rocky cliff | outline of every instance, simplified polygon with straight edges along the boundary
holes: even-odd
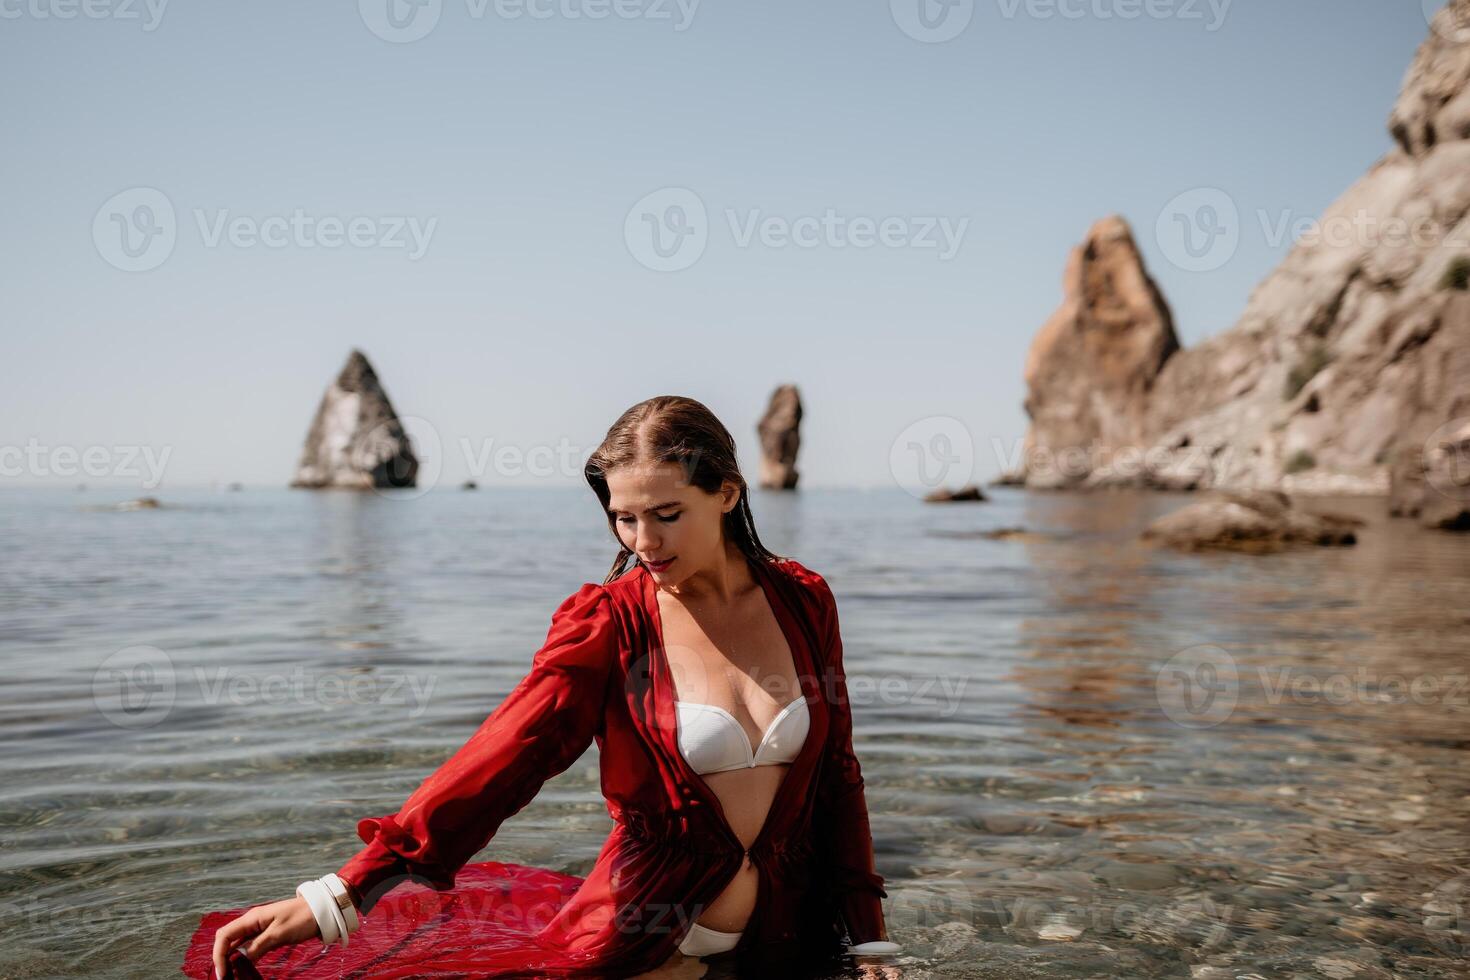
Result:
[[[418,464],[410,441],[372,366],[362,352],[354,348],[339,375],[325,391],[307,436],[292,487],[319,489],[329,488],[364,489],[416,486]]]
[[[1470,414],[1470,52],[1470,0],[1451,0],[1411,64],[1388,126],[1397,145],[1319,218],[1320,234],[1302,237],[1277,269],[1256,288],[1235,327],[1189,350],[1174,350],[1172,323],[1120,218],[1095,225],[1068,265],[1064,305],[1034,340],[1026,368],[1031,426],[1016,478],[1032,486],[1136,485],[1167,488],[1271,488],[1294,492],[1388,493],[1392,471],[1411,471],[1429,439]]]

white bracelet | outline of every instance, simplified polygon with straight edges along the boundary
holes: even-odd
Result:
[[[297,885],[296,894],[306,900],[317,922],[324,948],[329,946],[339,938],[340,932],[336,919],[330,907],[334,904],[330,894],[319,880],[309,880]]]
[[[345,920],[345,934],[350,934],[355,932],[361,927],[361,923],[358,912],[352,901],[345,881],[334,872],[323,876],[320,880],[324,883],[335,900],[336,907]]]
[[[901,951],[901,945],[887,940],[876,940],[848,946],[848,953],[854,955],[876,955],[895,954]]]
[[[349,934],[345,918],[331,891],[320,878],[317,883],[325,892],[328,898],[328,908],[335,921],[338,932],[338,939],[345,949],[349,944]]]
[[[361,920],[347,890],[345,882],[333,872],[318,879],[302,882],[297,888],[296,893],[307,901],[317,922],[324,947],[339,941],[344,948],[349,946],[349,935],[361,928]]]

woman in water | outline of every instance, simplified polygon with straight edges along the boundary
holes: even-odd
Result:
[[[209,931],[208,915],[194,943],[221,977],[256,974],[253,964],[271,951],[313,939],[346,947],[313,962],[319,950],[296,947],[271,958],[292,975],[559,977],[702,976],[708,959],[732,963],[741,976],[807,976],[842,966],[847,955],[873,973],[900,949],[887,939],[860,766],[854,753],[836,603],[824,578],[794,560],[773,555],[758,541],[730,433],[703,404],[686,397],[662,396],[634,405],[619,418],[583,469],[622,548],[602,585],[586,583],[559,605],[530,671],[464,746],[421,784],[395,815],[361,820],[357,831],[366,846],[335,873],[302,884],[296,897],[251,908]],[[601,787],[615,825],[585,880],[516,865],[466,864],[548,779],[570,766],[595,740],[600,750]],[[421,912],[384,895],[409,878],[445,894],[473,872],[496,909],[495,922],[450,908]],[[565,878],[548,922],[507,914],[544,901],[557,878]],[[372,915],[380,900],[392,915]]]

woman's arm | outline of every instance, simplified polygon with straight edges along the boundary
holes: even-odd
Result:
[[[887,897],[883,878],[876,873],[863,776],[853,748],[851,709],[843,664],[843,648],[835,598],[824,578],[809,570],[823,613],[821,628],[825,643],[820,681],[831,695],[832,707],[828,737],[817,790],[816,844],[823,852],[832,871],[840,909],[852,944],[888,939],[880,899]]]
[[[528,804],[546,781],[565,770],[586,751],[602,728],[611,668],[617,659],[618,629],[606,587],[587,582],[555,610],[545,643],[534,655],[531,669],[464,745],[416,788],[396,814],[360,820],[356,831],[366,845],[338,871],[355,903],[369,907],[407,875],[419,876],[439,891],[453,888],[457,872],[493,837],[502,822]]]

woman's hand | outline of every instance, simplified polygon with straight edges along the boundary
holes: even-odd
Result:
[[[217,977],[228,980],[232,977],[227,962],[237,946],[252,963],[273,949],[311,939],[321,939],[321,932],[314,914],[304,898],[297,896],[290,899],[253,907],[219,929],[214,937],[213,962]]]

